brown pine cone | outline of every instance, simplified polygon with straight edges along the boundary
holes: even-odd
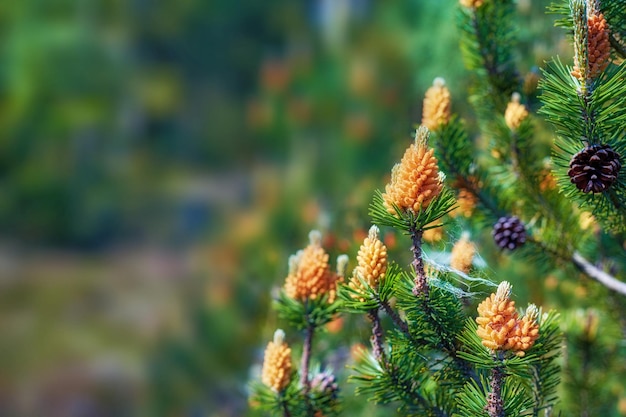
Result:
[[[585,193],[593,192],[598,193],[605,191],[616,181],[621,168],[620,155],[609,146],[610,145],[592,145],[585,148],[574,155],[571,159],[569,166],[568,174],[572,182],[579,189]]]
[[[514,216],[508,217],[501,217],[496,223],[493,228],[492,234],[495,241],[498,246],[503,249],[513,250],[525,243],[526,239],[526,232],[524,224],[518,217]]]

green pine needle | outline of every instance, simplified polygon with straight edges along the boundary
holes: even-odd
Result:
[[[444,186],[442,190],[430,203],[426,208],[416,213],[411,210],[403,211],[395,205],[392,206],[396,214],[391,214],[384,205],[382,194],[379,190],[376,190],[372,203],[370,205],[369,213],[374,223],[380,226],[389,226],[401,231],[406,235],[410,235],[412,230],[426,230],[428,225],[440,219],[455,208],[456,200],[453,193],[448,188]],[[438,227],[439,226],[431,226],[427,228]]]
[[[332,320],[338,311],[340,306],[340,302],[328,303],[328,295],[324,295],[315,299],[310,299],[305,301],[295,300],[287,296],[285,292],[281,291],[278,297],[274,302],[274,306],[279,316],[287,321],[298,330],[302,330],[312,326],[316,328],[324,325]]]

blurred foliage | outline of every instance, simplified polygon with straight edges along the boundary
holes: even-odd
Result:
[[[272,23],[262,21],[250,28],[257,6],[218,2],[214,4],[199,1],[169,2],[158,5],[150,1],[114,2],[62,0],[53,2],[29,1],[0,6],[0,17],[3,26],[0,51],[0,109],[0,187],[4,197],[0,209],[0,231],[27,242],[86,247],[100,247],[121,237],[153,236],[152,227],[179,208],[170,206],[173,191],[166,186],[172,179],[193,174],[195,170],[212,172],[228,167],[232,158],[241,160],[255,153],[241,153],[244,131],[240,116],[243,112],[243,96],[251,89],[261,49],[250,40],[259,33],[266,35]]]
[[[412,123],[420,122],[422,94],[436,76],[444,76],[454,96],[454,111],[472,121],[473,115],[467,104],[467,76],[458,51],[459,35],[454,29],[456,1],[427,0],[374,2],[370,0],[170,1],[27,0],[0,4],[0,236],[28,252],[34,248],[118,250],[112,255],[30,257],[19,251],[1,249],[11,262],[3,261],[0,329],[3,333],[0,390],[0,415],[26,415],[15,398],[36,387],[42,375],[80,359],[96,361],[105,356],[121,357],[125,385],[114,379],[104,379],[108,392],[80,381],[58,385],[65,396],[75,391],[92,401],[92,408],[63,409],[60,401],[38,401],[34,414],[61,415],[242,415],[247,413],[245,381],[261,360],[263,346],[278,324],[269,311],[270,291],[287,273],[287,257],[313,226],[322,230],[332,259],[342,252],[354,256],[369,226],[366,213],[374,189],[383,186],[390,167],[411,140]],[[604,308],[606,320],[618,321],[624,304],[587,281],[573,280],[558,271],[546,276],[528,265],[500,256],[486,238],[481,256],[516,288],[516,299],[561,308]],[[544,12],[548,1],[520,0],[519,64],[524,73],[558,53],[562,58],[571,52]],[[354,331],[318,339],[323,352],[334,352],[339,367],[350,357],[349,346],[367,342],[367,324],[347,316],[342,325]],[[345,409],[362,416],[388,415],[343,391]],[[386,243],[398,262],[409,259],[405,238],[388,233]],[[167,255],[157,252],[158,262],[146,259],[133,248],[158,244],[168,249]],[[431,248],[433,254],[449,250],[459,230],[448,230],[444,240]],[[115,269],[122,262],[156,263],[145,271]],[[626,398],[626,392],[615,382],[610,398]],[[68,266],[53,276],[50,267],[65,258]],[[104,293],[108,302],[97,309],[91,297]],[[192,256],[194,268],[168,268],[167,262],[186,264]],[[141,311],[137,323],[127,319],[127,309]],[[140,330],[155,321],[155,332]],[[163,286],[154,276],[171,277]]]

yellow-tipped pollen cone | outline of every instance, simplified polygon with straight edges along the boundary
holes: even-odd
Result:
[[[273,341],[270,341],[265,351],[264,359],[261,378],[262,382],[276,392],[282,392],[289,383],[291,376],[292,365],[291,356],[291,350],[288,345],[284,342],[285,334],[283,330],[279,329],[274,334]]]
[[[527,309],[525,315],[518,321],[517,325],[509,338],[506,348],[513,350],[518,356],[523,357],[526,351],[531,348],[539,336],[539,326],[537,322],[538,314],[539,313],[538,309],[534,304],[530,304]]]
[[[525,106],[522,104],[520,102],[521,97],[519,93],[513,93],[511,99],[506,108],[504,116],[507,126],[513,131],[517,130],[521,124],[528,116],[528,112]]]
[[[384,278],[387,268],[387,249],[379,237],[380,232],[377,226],[373,225],[369,230],[368,235],[361,246],[357,255],[357,260],[358,264],[348,285],[357,292],[364,293],[362,281],[366,283],[372,288],[377,290],[380,283]]]
[[[609,63],[611,50],[609,35],[609,27],[602,13],[598,13],[594,11],[587,17],[587,68],[585,72],[581,70],[582,64],[577,62],[582,60],[579,58],[572,69],[571,74],[583,82],[585,74],[588,79],[596,79],[605,70]]]
[[[504,280],[499,286],[497,292],[491,295],[478,306],[479,316],[476,320],[478,324],[477,334],[482,340],[482,344],[492,350],[511,350],[518,356],[522,357],[532,347],[539,336],[538,309],[534,304],[529,305],[523,317],[520,318],[515,310],[515,303],[510,299],[511,285]]]
[[[450,216],[455,217],[461,215],[467,218],[471,217],[477,202],[477,197],[471,192],[468,189],[462,188],[458,191],[457,202],[458,208],[454,210],[450,213]]]
[[[423,239],[425,242],[432,243],[436,243],[442,240],[443,238],[443,227],[441,226],[439,227],[434,227],[424,230],[423,235]],[[433,222],[426,225],[428,226],[426,227],[431,226],[435,223]]]
[[[454,245],[451,252],[450,267],[466,274],[469,273],[475,255],[476,249],[469,239],[469,235],[464,232],[460,239]]]
[[[609,27],[602,13],[597,13],[588,17],[588,53],[589,77],[593,79],[597,78],[605,70],[608,65],[610,60],[611,48],[609,37]]]
[[[385,192],[382,196],[385,206],[390,214],[396,214],[393,205],[397,206],[402,212],[411,211],[416,213],[427,207],[430,203],[442,190],[442,181],[433,149],[428,147],[427,143],[429,135],[428,128],[421,126],[417,129],[414,142],[406,150],[400,162],[393,167],[390,182],[386,185]]]
[[[506,281],[502,281],[498,287],[496,293],[493,293],[478,306],[478,310],[479,316],[475,319],[478,325],[477,334],[482,340],[482,344],[486,347],[492,350],[501,350],[507,345],[509,334],[517,325],[518,315],[515,309],[515,302],[510,299],[511,289],[511,284]]]
[[[449,91],[445,85],[445,80],[439,76],[433,81],[433,85],[427,90],[423,101],[422,124],[430,130],[436,130],[440,125],[449,123],[451,109],[451,96]]]
[[[329,294],[329,302],[333,302],[335,297],[337,283],[339,276],[330,269],[329,261],[329,256],[324,250],[321,245],[321,233],[314,229],[309,235],[310,244],[305,248],[289,258],[289,273],[285,282],[284,289],[286,293],[290,298],[302,301],[310,299],[314,299],[325,294]]]

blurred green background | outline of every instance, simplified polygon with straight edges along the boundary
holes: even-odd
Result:
[[[269,307],[272,291],[284,281],[288,255],[305,245],[309,229],[322,229],[331,256],[344,252],[354,257],[369,224],[367,209],[374,189],[383,187],[390,169],[411,139],[411,131],[421,118],[421,99],[434,77],[444,76],[454,98],[453,110],[472,121],[472,113],[466,104],[467,76],[462,65],[455,26],[455,0],[268,0],[176,0],[25,0],[0,4],[0,335],[0,416],[239,416],[248,413],[246,383],[258,370],[265,345],[279,322]],[[524,74],[556,54],[571,55],[566,41],[544,13],[548,1],[519,0],[519,66]],[[343,340],[331,335],[328,342],[349,350],[349,344],[367,340],[367,328]],[[545,301],[543,277],[533,296],[520,289],[521,300]],[[400,236],[397,257],[407,256]],[[453,242],[452,234],[443,240],[448,250]],[[390,234],[387,243],[393,249],[395,237]],[[555,282],[548,293],[562,290]]]

